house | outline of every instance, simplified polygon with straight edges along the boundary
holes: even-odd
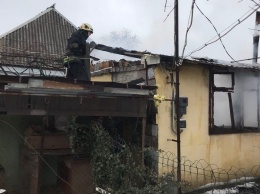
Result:
[[[1,115],[0,120],[0,189],[4,189],[11,193],[54,193],[62,192],[67,193],[93,193],[93,183],[91,171],[91,161],[87,158],[77,158],[71,148],[69,137],[65,127],[69,116],[83,116],[113,118],[121,118],[125,124],[120,126],[120,132],[123,137],[130,132],[126,128],[135,128],[139,137],[138,142],[144,149],[144,134],[146,123],[146,108],[150,95],[150,91],[157,87],[151,86],[140,86],[133,84],[127,84],[111,82],[104,82],[72,80],[64,78],[65,69],[62,64],[62,57],[67,38],[77,28],[57,11],[54,7],[50,7],[35,17],[0,37],[0,86]],[[133,118],[139,119],[132,123]]]
[[[182,64],[179,68],[180,84],[180,99],[179,103],[181,122],[180,120],[181,132],[181,164],[183,180],[192,183],[196,182],[198,186],[211,182],[217,182],[228,181],[234,178],[237,182],[240,177],[259,177],[259,163],[260,159],[259,150],[260,113],[259,88],[260,67],[259,64],[249,64],[235,63],[206,58],[191,58],[184,59]],[[155,85],[159,87],[153,92],[162,98],[154,100],[158,103],[157,112],[152,108],[148,115],[147,131],[155,131],[159,133],[152,135],[147,134],[146,139],[146,147],[153,146],[164,152],[152,155],[158,157],[159,162],[158,166],[160,175],[171,170],[176,176],[177,156],[176,115],[170,113],[175,112],[172,95],[176,93],[175,87],[172,87],[170,71],[172,72],[171,63],[174,57],[148,53],[140,53],[139,54],[140,61],[134,65],[111,61],[102,63],[98,65],[102,69],[92,69],[92,80],[97,80],[110,81],[124,83],[138,82],[142,85]],[[175,81],[176,76],[176,72],[173,72]],[[131,51],[125,51],[125,53],[131,53]],[[166,161],[167,165],[161,164]],[[166,167],[169,164],[170,168]],[[153,143],[156,141],[157,145]]]
[[[57,119],[61,115],[77,115],[134,118],[142,118],[142,126],[138,129],[141,140],[141,147],[154,147],[157,151],[148,153],[157,163],[153,167],[158,169],[160,175],[170,172],[176,173],[176,118],[174,114],[174,97],[175,91],[170,73],[176,74],[171,66],[174,57],[170,56],[153,54],[148,52],[126,51],[120,48],[111,48],[104,45],[96,45],[97,49],[135,57],[137,61],[128,62],[124,60],[101,62],[92,67],[92,73],[91,82],[82,82],[75,80],[68,80],[64,78],[64,67],[60,64],[67,37],[77,28],[72,24],[53,7],[47,9],[36,17],[0,37],[0,85],[1,139],[0,164],[5,170],[5,188],[9,191],[18,192],[20,188],[20,179],[18,175],[24,167],[30,168],[26,175],[31,177],[29,185],[32,193],[39,189],[39,185],[53,186],[57,184],[58,175],[53,176],[53,171],[44,171],[48,180],[43,178],[43,182],[39,182],[41,176],[39,172],[41,161],[36,153],[52,156],[49,163],[54,171],[59,168],[57,163],[64,155],[69,156],[73,155],[69,149],[68,139],[52,135],[47,140],[47,145],[39,143],[39,137],[42,142],[42,135],[32,138],[37,148],[35,153],[31,148],[24,152],[23,145],[27,130],[33,125],[42,125],[47,116],[53,116]],[[244,176],[258,177],[260,172],[254,167],[259,165],[259,97],[259,66],[237,63],[232,63],[206,58],[191,58],[184,60],[180,68],[181,124],[181,139],[182,175],[184,181],[193,183],[192,178],[199,186],[207,182],[214,182],[226,180],[232,177],[238,179]],[[31,152],[35,154],[32,159],[33,164],[26,166],[19,167],[21,157],[25,163]],[[63,164],[69,168],[75,163],[70,160],[62,160]],[[76,162],[76,166],[79,170],[87,167]],[[65,170],[71,177],[74,171],[66,168]],[[185,171],[184,167],[198,171],[192,175],[192,170]],[[70,177],[70,181],[82,180],[82,176],[75,179]],[[128,128],[133,127],[134,122],[127,122]],[[126,132],[123,136],[127,138],[130,130],[122,130]],[[159,95],[153,100],[150,95]],[[63,141],[65,144],[56,144]],[[205,181],[206,177],[211,177]]]

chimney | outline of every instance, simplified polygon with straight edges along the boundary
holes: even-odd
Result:
[[[258,29],[259,29],[258,25],[260,24],[260,12],[258,11],[257,10],[256,15],[255,31],[253,39],[253,61],[251,62],[256,63],[257,63],[258,53],[259,37],[259,33]]]

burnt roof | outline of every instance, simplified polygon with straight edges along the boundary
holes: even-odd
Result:
[[[182,61],[187,62],[193,64],[201,64],[207,66],[221,67],[225,67],[241,69],[245,69],[257,71],[260,71],[260,64],[255,64],[241,63],[234,61],[231,62],[222,60],[207,58],[209,57],[188,57],[190,58],[186,58]],[[161,63],[172,64],[174,57],[174,56],[169,55],[157,54],[146,51],[126,50],[128,49],[113,47],[99,44],[94,48],[96,49],[112,53],[139,58],[140,58],[144,55],[148,54],[150,55],[154,55],[159,57]]]

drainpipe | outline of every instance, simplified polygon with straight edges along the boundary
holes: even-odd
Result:
[[[258,26],[260,23],[260,12],[258,11],[257,10],[256,15],[255,31],[255,33],[253,39],[253,58],[252,62],[255,63],[257,63],[258,56],[258,52],[259,38]]]

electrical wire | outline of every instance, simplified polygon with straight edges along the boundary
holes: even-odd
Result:
[[[230,55],[225,46],[221,38],[219,33],[218,32],[216,28],[213,24],[211,20],[203,13],[196,3],[195,4],[195,5],[200,12],[210,23],[216,32],[223,47],[228,56],[234,61],[236,60]]]
[[[163,22],[165,22],[174,9],[176,7],[176,3],[173,8],[171,10],[166,17]]]
[[[5,46],[0,46],[0,48],[8,48],[14,50],[21,51],[21,53],[16,53],[14,52],[10,54],[17,54],[21,56],[15,56],[13,57],[25,57],[27,56],[22,56],[23,55],[28,54],[32,54],[32,55],[36,54],[42,57],[42,56],[46,57],[51,56],[55,57],[55,56],[58,58],[50,59],[47,60],[52,60],[54,61],[58,59],[62,59],[64,58],[64,54],[60,54],[46,53],[33,51],[29,51],[18,49],[13,47]],[[81,59],[93,59],[90,57],[80,57],[82,58],[78,58]],[[0,51],[0,54],[6,53],[10,53],[11,52],[6,52]],[[108,60],[110,59],[106,59],[100,58],[103,60]],[[29,56],[32,57],[34,56]]]
[[[248,11],[235,22],[233,23],[222,31],[217,35],[212,38],[204,44],[193,51],[191,52],[186,56],[184,57],[186,58],[190,56],[194,53],[199,51],[211,44],[215,43],[216,42],[221,38],[222,38],[230,32],[237,26],[247,19],[248,18],[260,8],[260,5],[258,5],[258,7],[257,5],[255,9],[254,7],[252,12],[249,12],[253,9],[251,9]],[[219,38],[215,39],[217,40],[211,41],[216,38],[217,36]],[[222,33],[225,32],[223,35],[219,35]],[[244,18],[243,18],[245,15],[247,16]],[[249,14],[247,15],[245,14]]]
[[[259,59],[260,57],[256,57],[258,58],[250,58],[244,59],[233,61],[231,61],[231,63],[244,61],[256,59]]]
[[[1,48],[2,48],[14,50],[19,51],[23,53],[32,54],[43,54],[52,56],[56,56],[60,57],[64,55],[60,54],[57,54],[47,53],[32,51],[24,50],[8,46],[3,45],[1,46],[0,47]]]
[[[8,46],[3,45],[1,46],[0,47],[1,48],[11,49],[14,50],[22,52],[20,53],[15,53],[15,52],[11,54],[17,54],[21,55],[30,54],[35,55],[33,54],[39,55],[43,55],[44,57],[49,56],[58,57],[54,59],[62,59],[64,58],[64,54],[57,54],[42,52],[31,51],[25,50],[20,49]],[[82,58],[82,57],[80,59],[93,59],[90,57],[84,57]],[[112,59],[100,58],[98,59],[103,60],[110,60]],[[0,51],[0,55],[2,53],[8,53],[10,52],[5,52],[1,51],[3,52]],[[17,57],[26,57],[24,56],[14,56]]]
[[[16,48],[8,46],[2,45],[1,48],[11,49],[13,50],[29,53],[40,53],[35,51],[33,52],[28,50],[45,50],[46,53],[47,49],[42,47],[44,46],[43,45],[39,43],[35,42],[29,42],[32,44],[37,44],[38,48],[33,48],[31,44],[29,47],[26,46],[27,42],[18,40],[16,39],[10,39],[8,40],[15,42],[19,42],[17,43],[22,42],[24,44],[23,49]],[[47,43],[49,44],[45,44],[52,47],[57,46],[61,47],[60,48],[64,47],[63,45],[59,45],[51,44]],[[61,53],[62,54],[63,54],[63,50],[58,49],[54,49],[57,51]],[[56,55],[58,54],[54,54],[52,55]],[[43,51],[39,51],[42,52],[43,54]],[[53,48],[52,50],[54,50]]]
[[[186,31],[184,44],[182,54],[180,61],[180,64],[178,65],[182,65],[183,60],[182,60],[184,55],[185,49],[187,45],[187,43],[188,33],[191,28],[193,21],[194,7],[194,3],[195,5],[196,0],[193,0],[192,2],[190,14],[188,24],[187,30]]]
[[[250,1],[252,1],[257,5],[259,5],[259,3],[258,3],[253,0]]]
[[[165,1],[164,12],[166,11],[167,4],[167,0]]]

